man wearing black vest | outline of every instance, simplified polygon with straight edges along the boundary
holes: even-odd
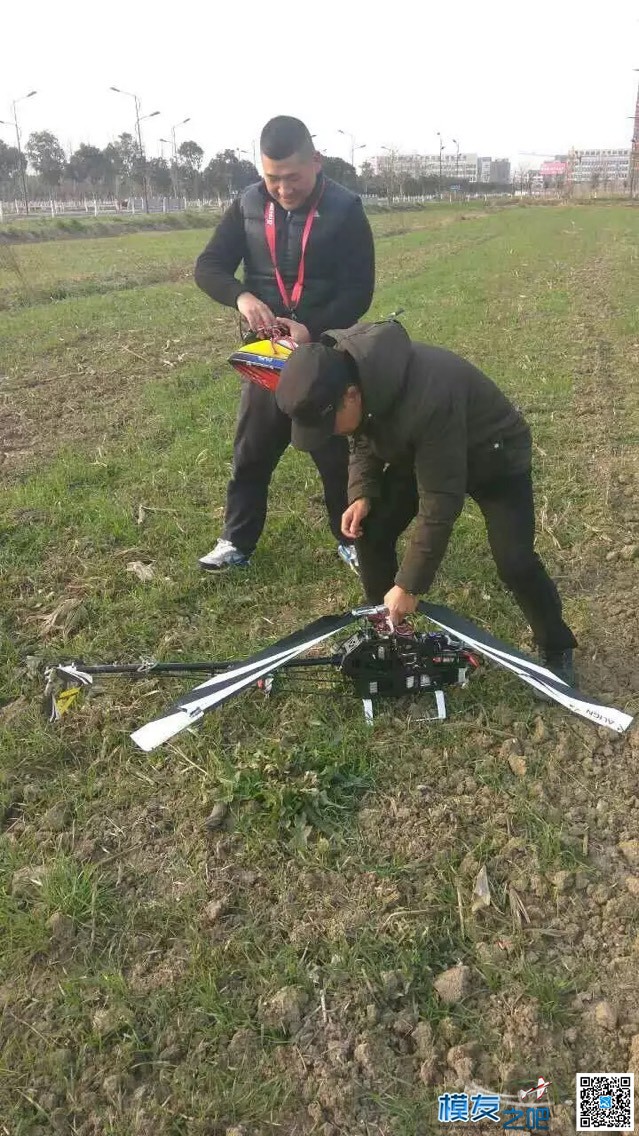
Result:
[[[299,343],[313,342],[330,327],[348,327],[360,319],[369,307],[374,289],[374,251],[372,233],[358,195],[323,176],[320,160],[306,126],[296,118],[280,116],[269,121],[261,133],[260,146],[264,180],[248,187],[230,206],[196,264],[195,281],[214,301],[239,309],[244,326],[258,338],[267,337],[277,324]],[[203,569],[213,571],[247,566],[264,527],[270,477],[291,439],[291,419],[279,410],[273,393],[250,382],[243,383],[234,449],[233,471],[228,487],[224,531],[213,550],[198,561]],[[348,444],[344,437],[334,436],[310,453],[321,476],[330,525],[342,560],[357,569],[356,549],[342,535],[341,518],[346,506],[348,470]],[[243,261],[244,281],[240,282],[234,274]]]

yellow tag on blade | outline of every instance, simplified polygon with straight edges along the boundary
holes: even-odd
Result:
[[[55,702],[59,718],[66,713],[83,689],[81,686],[66,688],[58,693],[55,698]]]

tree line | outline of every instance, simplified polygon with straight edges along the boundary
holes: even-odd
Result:
[[[252,163],[238,158],[233,150],[220,151],[203,169],[204,149],[194,140],[183,141],[172,160],[143,157],[134,136],[125,132],[103,149],[84,143],[68,156],[55,135],[47,130],[29,135],[22,156],[22,169],[27,176],[30,197],[51,197],[61,200],[90,196],[102,199],[125,198],[143,193],[145,179],[151,195],[195,198],[220,196],[227,197],[260,178]],[[0,197],[7,199],[21,196],[21,157],[17,148],[0,141]]]
[[[29,197],[71,200],[89,197],[101,199],[124,199],[142,194],[146,185],[151,196],[196,199],[228,199],[261,176],[252,162],[238,158],[236,151],[229,149],[221,150],[203,168],[204,150],[195,140],[184,140],[170,160],[144,157],[133,134],[124,133],[103,149],[84,143],[68,156],[56,136],[47,130],[30,134],[21,156],[17,148],[0,140],[0,199],[10,200],[22,196],[21,177],[26,175]],[[364,163],[359,174],[351,164],[338,157],[323,156],[323,168],[329,177],[358,192],[388,198],[434,194],[461,180],[424,176],[417,178],[389,171],[381,175],[375,174],[371,163]]]

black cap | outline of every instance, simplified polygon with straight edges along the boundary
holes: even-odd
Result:
[[[300,346],[294,350],[282,369],[276,392],[276,401],[279,408],[292,419],[292,443],[297,449],[308,452],[317,449],[334,434],[336,412],[348,387],[354,381],[345,354],[323,344],[315,343]]]

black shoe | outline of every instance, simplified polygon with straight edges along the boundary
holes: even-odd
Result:
[[[573,648],[568,648],[562,651],[547,652],[542,655],[542,662],[550,671],[569,686],[574,688],[576,684],[576,679],[573,658]]]

